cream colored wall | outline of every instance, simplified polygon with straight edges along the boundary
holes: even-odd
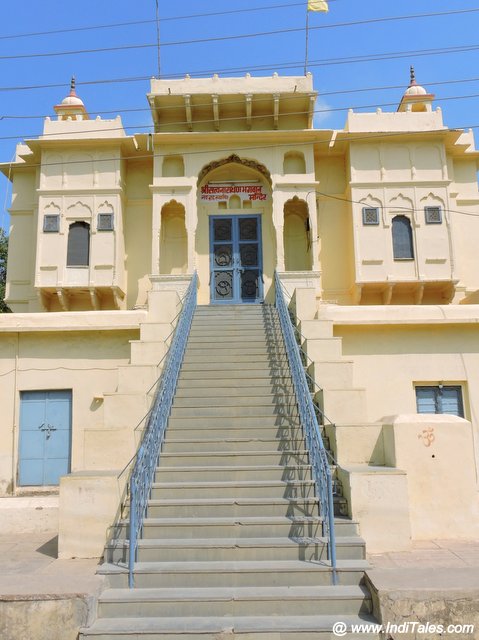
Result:
[[[435,385],[442,383],[462,386],[465,414],[465,418],[471,421],[474,429],[476,453],[479,461],[479,341],[477,337],[477,328],[474,324],[448,325],[436,324],[432,325],[388,326],[353,326],[335,325],[334,336],[342,338],[342,354],[344,358],[353,362],[354,386],[366,389],[368,421],[373,422],[378,421],[389,415],[409,413],[416,413],[415,384]]]
[[[152,254],[151,245],[152,223],[152,197],[150,189],[153,179],[152,174],[153,170],[152,161],[141,161],[135,162],[129,161],[126,176],[126,190],[127,196],[124,227],[125,233],[125,265],[127,276],[127,308],[130,309],[137,305],[145,305],[147,301],[147,292],[151,285],[148,277],[151,272]]]
[[[33,287],[34,283],[34,268],[36,248],[36,238],[37,212],[36,195],[37,171],[34,169],[15,172],[12,187],[12,199],[10,211],[9,248],[7,271],[8,276],[6,290],[6,297],[7,303],[14,312],[27,312],[35,309],[37,298]]]
[[[454,258],[450,228],[448,177],[444,145],[439,141],[420,141],[416,142],[378,143],[351,143],[351,194],[354,222],[356,282],[439,281],[451,281],[455,279]],[[414,260],[394,260],[392,248],[392,220],[397,214],[410,218],[413,231]],[[380,224],[376,226],[362,225],[362,210],[363,206],[378,207],[380,211]],[[442,210],[442,224],[425,224],[424,206],[440,206]]]
[[[160,268],[161,259],[159,248],[157,258],[154,253],[158,244],[157,238],[161,231],[161,209],[173,200],[185,207],[188,242],[188,271],[198,270],[199,281],[198,304],[208,304],[210,300],[209,217],[213,215],[255,213],[261,215],[263,248],[264,290],[267,301],[273,300],[272,281],[277,262],[284,261],[283,235],[285,202],[295,196],[306,199],[312,211],[313,225],[316,226],[314,161],[312,145],[296,145],[274,148],[267,145],[263,148],[258,140],[258,148],[242,150],[243,143],[232,143],[226,152],[223,147],[218,148],[213,145],[204,145],[203,150],[198,146],[161,146],[162,153],[155,158],[153,193],[153,240],[152,273]],[[212,162],[226,159],[233,152],[241,158],[261,164],[270,172],[276,199],[269,196],[266,202],[253,201],[250,209],[220,209],[217,203],[202,203],[198,195],[198,176],[203,168]],[[259,180],[271,195],[271,188],[266,179],[253,169],[234,163],[211,171],[203,180]],[[285,154],[291,151],[303,154],[306,173],[283,175]],[[163,171],[164,156],[183,159],[185,177],[167,177]]]
[[[353,281],[354,260],[351,212],[348,203],[337,200],[333,200],[320,196],[318,208],[318,223],[320,242],[320,250],[319,254],[321,273],[322,299],[347,305],[351,303],[351,288]]]
[[[121,194],[121,175],[120,152],[118,148],[97,149],[93,147],[57,152],[45,151],[42,156],[42,168],[38,203],[39,211],[37,235],[36,287],[52,289],[78,287],[118,287],[124,292],[126,285],[124,276],[123,221],[123,210]],[[76,221],[84,221],[90,225],[90,263],[88,268],[72,268],[66,266],[66,258],[69,226]],[[60,233],[43,233],[43,217],[47,214],[60,214]],[[97,217],[99,213],[114,213],[114,231],[97,231]]]
[[[126,330],[92,331],[35,331],[27,333],[2,333],[0,341],[0,369],[2,394],[2,419],[0,423],[0,492],[4,494],[12,491],[16,482],[16,471],[18,463],[18,447],[20,411],[20,391],[30,390],[73,389],[72,421],[72,471],[84,469],[85,435],[87,429],[103,427],[103,403],[94,397],[115,392],[118,382],[118,366],[128,364],[130,355],[130,340],[139,338],[139,330]]]
[[[454,194],[452,201],[452,210],[450,214],[453,241],[454,245],[454,256],[457,274],[460,281],[458,287],[462,291],[455,301],[478,302],[474,298],[474,293],[479,291],[479,270],[477,266],[477,242],[479,219],[478,211],[479,207],[479,194],[477,182],[477,166],[475,161],[470,159],[454,159],[451,169],[451,175],[453,179],[451,190]]]

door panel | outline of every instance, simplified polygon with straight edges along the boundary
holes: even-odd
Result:
[[[28,485],[38,486],[45,485],[58,485],[60,476],[70,472],[71,424],[71,391],[37,391],[21,392],[20,413],[19,470],[19,484],[23,486]]]
[[[262,301],[262,267],[260,215],[236,215],[232,216],[212,217],[210,221],[210,229],[211,299],[212,303],[225,303],[258,302]]]

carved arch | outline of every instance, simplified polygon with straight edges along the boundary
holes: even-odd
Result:
[[[237,154],[233,154],[228,157],[219,160],[213,161],[203,167],[198,176],[198,184],[200,184],[207,174],[214,170],[227,164],[239,164],[248,168],[255,170],[265,177],[269,184],[272,185],[271,175],[267,168],[262,164],[252,160],[241,158]]]

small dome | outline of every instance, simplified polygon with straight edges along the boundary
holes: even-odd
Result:
[[[72,106],[80,106],[84,107],[85,106],[82,100],[77,96],[76,91],[76,81],[74,75],[71,79],[70,94],[62,100],[61,105]]]
[[[410,82],[409,86],[405,92],[404,96],[414,96],[429,95],[425,88],[417,84],[415,76],[415,71],[413,65],[410,68]]]
[[[407,90],[405,91],[405,95],[413,96],[420,95],[427,95],[427,92],[425,88],[420,85],[416,84],[412,84],[414,85],[409,86]]]
[[[70,95],[68,96],[62,100],[61,104],[63,105],[67,105],[84,106],[83,102],[78,96],[74,95]]]

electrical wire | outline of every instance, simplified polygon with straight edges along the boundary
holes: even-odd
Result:
[[[357,105],[349,105],[342,107],[330,107],[315,109],[310,112],[313,114],[325,114],[352,110],[371,109],[375,109],[385,107],[396,107],[398,103],[397,101],[388,103],[380,103]],[[165,121],[164,126],[168,127],[199,124],[204,125],[214,123],[216,119],[212,118],[193,120]],[[103,132],[114,132],[134,129],[138,130],[153,129],[155,125],[152,123],[147,125],[135,124],[101,128]],[[441,102],[453,100],[479,98],[479,93],[474,94],[447,96],[448,97],[435,98],[435,102]],[[9,136],[0,136],[0,140],[30,139],[38,135],[33,133],[27,134],[19,134]],[[259,114],[261,115],[251,115],[250,119],[254,121],[259,122],[271,120],[273,115]],[[245,115],[234,115],[236,116],[221,117],[221,122],[227,122],[245,120]],[[287,112],[284,116],[307,115],[308,111],[303,110]],[[60,134],[66,137],[71,136],[78,136],[78,131],[73,129],[70,131],[64,131]],[[41,133],[42,140],[52,136],[56,138],[59,134],[58,132]],[[85,129],[81,131],[82,134],[97,133],[99,129]],[[228,107],[234,104],[244,104],[244,100],[236,102],[228,102]],[[195,105],[195,108],[200,106],[211,107],[212,102],[201,105]],[[257,101],[265,101],[271,104],[271,99],[264,98]],[[155,133],[172,133],[167,131],[158,131]],[[303,100],[305,96],[296,96]],[[291,100],[290,95],[287,100]],[[178,105],[174,108],[178,109]],[[232,133],[228,131],[224,133]]]
[[[404,57],[431,55],[446,55],[467,52],[478,49],[479,45],[468,45],[460,47],[425,49],[406,51],[383,53],[325,60],[313,60],[308,63],[308,67],[327,66],[337,64],[347,64],[357,62],[370,62],[380,60],[394,59]],[[210,69],[187,73],[162,74],[162,80],[182,79],[186,76],[195,77],[202,77],[214,73],[225,74],[223,73],[235,74],[243,72],[301,68],[305,61],[293,61],[267,65],[261,65],[245,67],[234,67],[219,69]],[[77,87],[82,86],[104,84],[137,82],[151,80],[151,75],[118,78],[93,80],[77,82]],[[7,92],[55,88],[67,88],[67,83],[59,83],[0,87],[0,92]],[[340,92],[323,93],[320,95],[331,95]],[[429,84],[440,84],[430,82]],[[363,91],[362,88],[356,91]]]
[[[321,114],[346,111],[350,110],[373,109],[397,106],[397,101],[392,102],[355,105],[350,104],[343,107],[327,107],[312,110],[312,114]],[[211,119],[171,121],[165,123],[166,126],[171,126],[193,124],[209,124],[215,122],[214,118]],[[121,115],[122,113],[137,112],[150,112],[152,108],[147,107],[143,108],[132,108],[121,110],[113,110],[94,112],[96,114],[114,114]],[[441,102],[453,100],[469,99],[479,97],[478,93],[473,94],[456,95],[433,98],[435,102]],[[51,113],[47,115],[35,115],[12,116],[8,115],[0,116],[0,120],[5,119],[23,120],[38,119],[43,119],[47,117],[51,117]],[[121,127],[116,127],[104,129],[104,131],[116,131],[124,129],[140,129],[151,128],[155,125],[153,123],[149,125],[125,125]],[[23,138],[30,138],[37,134],[18,134],[14,136],[2,137],[0,135],[0,140]],[[273,117],[262,114],[250,116],[252,120],[261,121]],[[229,117],[222,117],[221,120],[226,122],[244,119],[244,116],[233,116]],[[226,106],[239,105],[245,105],[244,99],[236,101],[229,101]],[[194,108],[212,107],[212,102],[195,104]],[[292,96],[288,95],[288,102],[298,99],[305,100],[304,95]],[[170,106],[166,105],[161,107],[162,114],[169,109],[178,109],[178,105]],[[259,103],[263,102],[271,103],[271,98],[257,98],[254,102]],[[308,112],[302,111],[290,112],[284,115],[302,115]],[[96,132],[96,129],[83,131],[82,133]],[[70,135],[77,135],[77,131],[72,131]],[[41,134],[44,136],[58,134]],[[69,136],[69,131],[64,133]],[[320,97],[327,94],[321,94]]]
[[[143,20],[121,22],[119,23],[111,23],[81,27],[66,28],[47,31],[24,33],[13,35],[6,35],[0,36],[0,40],[9,39],[14,39],[47,35],[61,34],[94,30],[150,24],[154,24],[157,20],[148,19]],[[300,2],[265,6],[214,12],[167,17],[162,17],[161,22],[168,22],[207,17],[212,17],[236,14],[272,10],[283,8],[289,8],[297,6],[304,6],[304,0]],[[334,2],[338,0],[330,0],[330,2]]]
[[[276,143],[271,145],[265,144],[258,146],[248,146],[219,148],[215,148],[214,153],[242,153],[249,151],[263,151],[266,149],[293,148],[297,147],[297,143]],[[347,143],[369,140],[376,140],[379,138],[391,138],[404,135],[411,132],[381,132],[359,136],[349,136]],[[42,168],[54,166],[64,166],[70,164],[79,165],[92,162],[92,159],[82,160],[39,163],[30,163],[27,168]],[[122,160],[159,159],[168,157],[168,153],[156,154],[142,154],[131,156],[122,156]],[[318,190],[313,190],[316,194],[328,198],[346,202],[363,204],[363,203],[346,198],[325,193]],[[472,217],[479,217],[479,212],[478,214],[447,208],[444,209],[448,212]],[[181,155],[186,156],[203,155],[207,152],[203,149],[194,151],[182,152]],[[479,124],[475,124],[448,131],[460,131],[471,129],[479,129]],[[430,136],[445,132],[443,129],[434,131],[421,131],[420,134]],[[316,141],[310,143],[316,146],[322,144],[329,145],[330,140]],[[96,162],[118,161],[118,158],[103,158]],[[390,208],[402,208],[400,207],[387,207]],[[11,170],[13,163],[10,163]]]
[[[9,55],[0,56],[0,60],[14,60],[64,56],[117,51],[127,51],[157,47],[157,43],[144,43],[146,44],[120,45],[110,47],[94,48],[72,50]],[[386,22],[448,16],[452,15],[479,12],[479,8],[456,10],[444,12],[413,14],[403,16],[376,18],[360,21],[310,26],[309,31],[370,24],[377,24]],[[291,28],[243,34],[219,36],[186,40],[163,42],[162,48],[207,43],[212,43],[270,36],[275,35],[304,32],[307,27],[293,27]]]

